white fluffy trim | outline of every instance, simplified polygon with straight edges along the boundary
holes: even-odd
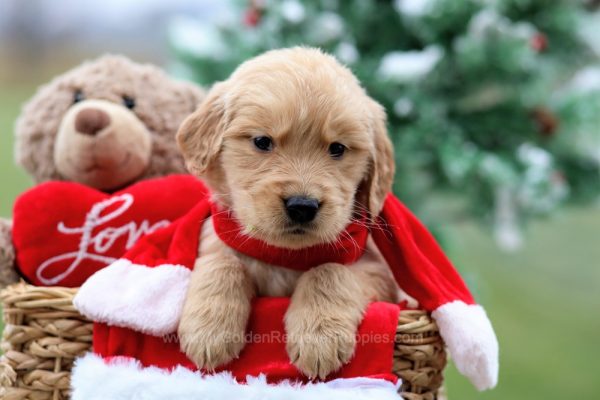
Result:
[[[191,271],[186,267],[179,265],[162,265],[150,268],[142,265],[135,264],[125,259],[119,259],[108,267],[98,271],[85,282],[74,299],[74,305],[80,312],[91,320],[107,323],[111,325],[130,328],[145,333],[158,336],[173,332],[177,329],[183,305]]]
[[[325,383],[295,384],[286,382],[276,385],[268,384],[263,376],[254,378],[248,377],[246,385],[239,383],[228,373],[221,373],[214,375],[205,375],[180,367],[169,372],[158,368],[143,368],[134,360],[113,360],[108,364],[96,355],[90,354],[77,360],[71,377],[72,400],[122,400],[137,399],[152,400],[156,399],[183,400],[195,399],[208,400],[329,400],[399,400],[395,385],[385,380],[362,378],[339,379]]]
[[[440,328],[440,333],[448,348],[451,356],[458,370],[469,379],[478,390],[485,390],[495,387],[497,383],[499,366],[498,355],[498,344],[496,336],[484,309],[478,305],[468,305],[461,301],[454,301],[437,308],[432,314]]]

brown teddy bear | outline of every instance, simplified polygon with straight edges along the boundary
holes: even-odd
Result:
[[[77,182],[104,192],[113,192],[139,180],[185,172],[184,163],[176,147],[175,134],[182,120],[193,111],[204,96],[203,90],[192,83],[177,81],[155,66],[138,64],[122,56],[106,55],[93,61],[87,62],[59,76],[40,88],[30,101],[24,106],[16,124],[15,158],[17,163],[26,169],[37,183],[53,180]],[[15,252],[13,247],[11,221],[0,219],[0,288],[15,281],[19,278],[14,268]]]

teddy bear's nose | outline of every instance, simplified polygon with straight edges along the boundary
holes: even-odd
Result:
[[[75,121],[75,129],[80,133],[93,136],[110,124],[110,116],[105,112],[95,108],[87,108],[78,112]]]

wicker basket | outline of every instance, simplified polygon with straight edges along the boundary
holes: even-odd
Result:
[[[68,399],[70,371],[75,358],[87,352],[91,348],[92,334],[92,323],[79,314],[72,305],[72,299],[77,290],[58,287],[44,288],[20,283],[7,288],[0,295],[4,313],[5,327],[2,342],[2,349],[5,353],[0,362],[0,397],[4,400],[17,400]],[[438,391],[443,381],[442,372],[446,362],[446,354],[436,325],[424,311],[408,310],[400,313],[396,336],[393,372],[402,379],[401,394],[406,400],[430,400],[439,399]]]

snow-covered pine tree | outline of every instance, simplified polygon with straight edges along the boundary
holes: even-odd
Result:
[[[458,204],[458,209],[492,222],[498,242],[508,250],[520,245],[520,225],[531,216],[550,213],[566,199],[597,198],[600,188],[600,69],[597,62],[600,49],[600,21],[584,5],[570,0],[279,0],[236,1],[231,16],[207,24],[186,18],[174,20],[170,30],[175,71],[205,85],[224,79],[244,60],[270,49],[302,44],[319,47],[333,54],[355,72],[370,94],[387,108],[390,134],[395,144],[398,170],[394,191],[427,221],[426,205],[442,197],[444,204]]]

